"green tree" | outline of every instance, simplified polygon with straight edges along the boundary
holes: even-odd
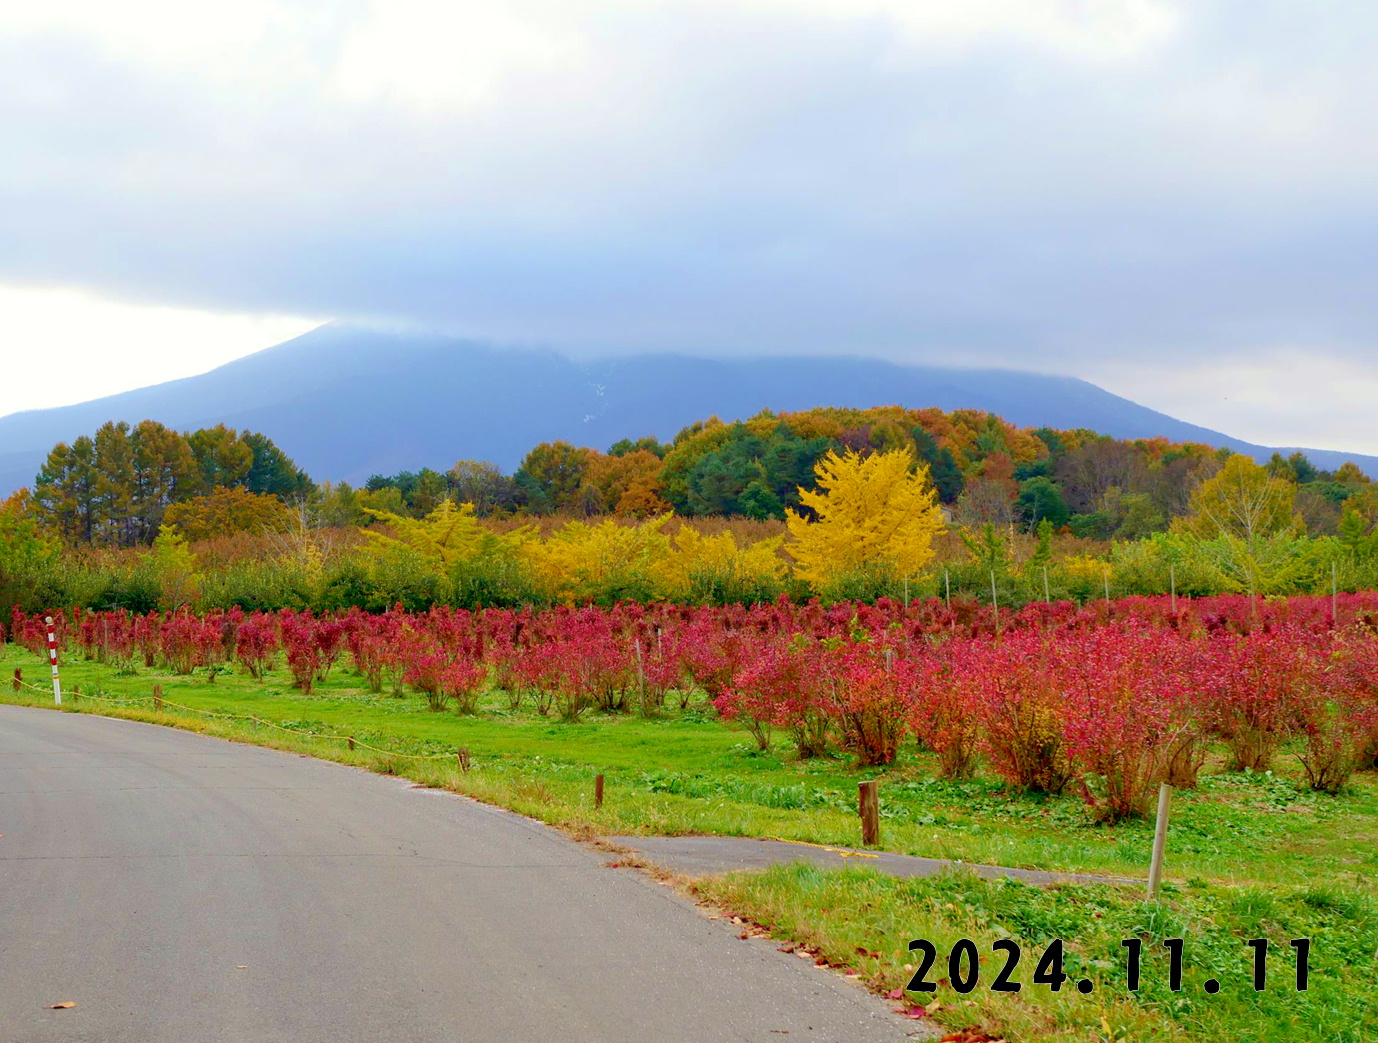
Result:
[[[738,501],[741,512],[747,517],[757,520],[763,520],[772,518],[781,519],[785,518],[785,507],[779,496],[760,479],[755,479],[746,487]]]
[[[639,450],[646,450],[663,459],[670,448],[654,437],[648,436],[634,441],[624,438],[614,443],[607,451],[607,455],[614,456],[624,456]]]
[[[1296,481],[1300,484],[1305,484],[1321,479],[1321,473],[1303,452],[1299,450],[1288,456],[1288,462],[1291,466]]]
[[[253,457],[251,465],[243,480],[244,488],[251,492],[274,495],[289,503],[309,495],[313,489],[313,484],[305,472],[296,466],[292,459],[266,436],[255,432],[244,432],[240,438],[250,448]]]
[[[186,437],[204,484],[203,493],[222,487],[243,486],[247,480],[254,463],[254,450],[235,430],[220,424],[214,427],[201,429],[190,433]]]
[[[96,512],[99,519],[96,538],[103,542],[114,542],[124,546],[132,545],[137,538],[133,507],[135,493],[133,447],[128,423],[106,422],[96,433],[94,441],[96,476],[95,486]]]
[[[917,426],[911,431],[918,460],[928,465],[930,474],[942,503],[954,504],[964,488],[965,479],[951,451],[939,445],[934,436],[921,426]]]
[[[576,509],[579,490],[588,466],[590,451],[561,440],[539,443],[525,457],[515,477],[529,508],[536,513],[551,513]]]
[[[425,517],[435,510],[448,495],[448,484],[444,476],[430,468],[423,468],[417,476],[416,486],[408,500],[412,513],[418,517]]]
[[[1068,523],[1070,513],[1059,489],[1052,480],[1043,475],[1025,480],[1020,484],[1016,507],[1018,515],[1026,526],[1033,527],[1045,520],[1058,528]]]
[[[81,435],[70,446],[64,442],[58,443],[49,453],[35,480],[34,497],[39,515],[60,532],[65,539],[90,543],[93,538],[97,523],[97,475],[94,443],[89,436]]]
[[[200,473],[185,437],[155,421],[145,419],[135,426],[129,436],[132,455],[132,479],[131,516],[133,522],[132,539],[141,541],[153,538],[157,533],[167,506],[195,495],[200,488]]]

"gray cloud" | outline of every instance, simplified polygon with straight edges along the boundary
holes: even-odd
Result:
[[[306,3],[270,5],[279,21],[183,59],[60,25],[0,33],[0,281],[74,283],[159,302],[410,321],[483,336],[598,348],[843,351],[1106,374],[1106,353],[1150,352],[1164,368],[1291,347],[1372,366],[1375,323],[1375,68],[1370,54],[1378,13],[1359,4],[1209,1],[1105,4],[1121,21],[1087,25],[1083,4],[986,4],[989,25],[941,26],[890,0],[521,1],[508,22],[449,20],[376,54],[359,31],[379,9],[361,3],[326,12]]]

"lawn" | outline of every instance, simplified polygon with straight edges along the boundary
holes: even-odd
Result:
[[[904,1004],[937,1005],[930,1016],[952,1028],[981,1025],[982,1034],[1014,1040],[1373,1040],[1378,1033],[1374,1009],[1378,913],[1373,874],[1378,862],[1378,779],[1364,773],[1338,798],[1301,789],[1294,758],[1283,754],[1269,774],[1237,775],[1209,765],[1199,789],[1174,796],[1165,894],[1149,905],[1138,888],[1071,886],[1043,889],[1012,882],[989,883],[965,874],[915,881],[897,881],[863,870],[829,872],[798,866],[699,882],[696,892],[889,992],[907,984],[910,938],[929,938],[940,952],[931,980],[947,979],[946,955],[957,938],[972,938],[983,955],[980,987],[966,996],[941,983],[937,993],[905,995]],[[566,724],[490,692],[475,716],[429,711],[423,698],[373,695],[343,663],[308,698],[293,690],[282,670],[258,681],[241,672],[179,677],[150,670],[122,675],[99,663],[70,662],[63,665],[64,688],[81,687],[80,710],[154,719],[218,735],[299,750],[445,787],[531,815],[580,835],[710,833],[857,845],[856,784],[864,778],[881,779],[883,848],[902,853],[1001,865],[1143,877],[1153,836],[1149,822],[1097,827],[1076,797],[1032,797],[985,777],[959,782],[937,780],[935,759],[909,744],[889,769],[855,770],[847,759],[797,760],[783,742],[763,754],[746,734],[719,721],[700,695],[653,718],[593,714]],[[1058,992],[1030,983],[1037,954],[1056,936],[1066,942],[1066,973],[1097,985],[1089,996],[1068,984]],[[986,984],[1003,962],[991,943],[1008,936],[1024,947],[1018,994],[991,993]],[[0,646],[0,669],[44,687],[47,664],[16,645]],[[1162,938],[1186,937],[1184,991],[1168,992]],[[1253,992],[1246,938],[1270,938],[1269,990]],[[1122,938],[1145,938],[1142,989],[1125,991]],[[1295,992],[1291,938],[1312,938],[1309,991]],[[270,724],[151,707],[155,682],[167,701],[213,713],[256,717]],[[28,689],[16,698],[5,685],[3,701],[51,706],[51,697]],[[606,776],[606,802],[594,808],[593,777]],[[470,750],[472,770],[461,773],[453,756],[459,746]],[[1222,983],[1218,995],[1206,995],[1201,984],[1212,975]]]

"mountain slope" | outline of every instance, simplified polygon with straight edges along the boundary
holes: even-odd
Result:
[[[362,481],[374,473],[448,467],[458,458],[487,459],[510,471],[535,442],[558,438],[602,448],[622,438],[653,434],[666,440],[685,424],[712,415],[742,419],[767,408],[783,412],[825,405],[862,407],[889,404],[983,409],[1025,426],[1082,427],[1124,438],[1161,436],[1177,441],[1198,441],[1264,458],[1273,451],[1151,410],[1078,379],[1009,371],[903,366],[879,360],[811,357],[728,359],[659,354],[580,363],[551,351],[501,348],[436,336],[405,335],[331,325],[203,374],[71,406],[0,416],[0,494],[30,483],[51,445],[93,431],[106,420],[154,419],[183,430],[221,423],[267,433],[316,479]],[[1313,462],[1332,469],[1350,458],[1370,473],[1378,475],[1378,457],[1306,449]]]

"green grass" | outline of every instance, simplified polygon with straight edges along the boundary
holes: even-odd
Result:
[[[946,979],[946,956],[959,938],[972,938],[983,957],[978,988],[964,997],[942,983],[936,994],[908,994],[918,1004],[940,1003],[933,1016],[950,1027],[978,1026],[993,1038],[1065,1042],[1090,1040],[1366,1043],[1376,1037],[1374,951],[1378,944],[1378,903],[1371,894],[1331,885],[1238,888],[1205,883],[1169,890],[1160,903],[1145,903],[1140,893],[1106,886],[1037,887],[1014,880],[983,881],[968,873],[905,881],[862,869],[826,872],[800,863],[759,873],[739,873],[696,883],[698,893],[743,917],[767,924],[776,935],[813,946],[832,962],[858,970],[873,988],[889,990],[906,986],[915,960],[906,943],[921,936],[935,943],[940,958],[928,980]],[[1038,957],[1054,937],[1065,940],[1067,983],[1056,993],[1031,981]],[[1006,961],[991,946],[1000,937],[1017,940],[1023,956],[1012,978],[1023,985],[1017,996],[989,992],[987,984]],[[1182,992],[1169,992],[1166,955],[1158,943],[1165,937],[1185,938]],[[1258,994],[1252,988],[1252,954],[1244,938],[1269,938],[1268,989]],[[1139,993],[1126,991],[1124,938],[1144,938]],[[1312,938],[1308,991],[1295,991],[1295,961],[1289,940]],[[1083,996],[1073,984],[1085,977],[1094,983],[1093,993]],[[1202,985],[1211,976],[1221,983],[1219,994],[1207,995]]]
[[[1338,798],[1301,789],[1293,757],[1281,755],[1271,775],[1235,775],[1209,769],[1199,789],[1174,796],[1165,898],[1145,906],[1138,890],[1104,886],[1043,889],[960,877],[904,882],[862,871],[826,872],[800,866],[701,882],[700,893],[860,971],[875,988],[905,985],[909,938],[929,937],[945,956],[950,941],[970,936],[994,964],[989,943],[1004,934],[1023,940],[1026,954],[1056,935],[1068,943],[1070,973],[1104,982],[1089,998],[1067,987],[1057,994],[1027,985],[1019,995],[939,993],[936,1017],[951,1027],[978,1023],[1013,1040],[1131,1039],[1356,1041],[1373,1039],[1374,952],[1378,947],[1373,874],[1378,865],[1378,778],[1363,774]],[[882,779],[882,846],[890,851],[1001,865],[1143,877],[1153,830],[1144,822],[1098,827],[1074,797],[1040,798],[1014,792],[988,777],[953,783],[934,779],[935,760],[910,745],[891,769],[857,771],[846,758],[798,761],[783,744],[761,754],[747,735],[718,721],[698,697],[688,711],[672,709],[653,719],[593,713],[570,725],[523,708],[512,712],[501,692],[487,696],[475,716],[431,712],[419,696],[370,695],[349,668],[340,664],[311,697],[294,691],[282,671],[261,682],[239,673],[177,677],[150,671],[124,676],[99,663],[65,662],[63,683],[115,701],[81,700],[78,709],[168,723],[230,738],[307,752],[463,792],[583,835],[719,833],[857,846],[856,783],[869,777]],[[1157,940],[1175,933],[1187,936],[1188,987],[1170,995],[1151,961]],[[1247,987],[1247,936],[1274,939],[1274,988],[1258,997]],[[1118,983],[1122,937],[1148,938],[1143,992],[1130,999]],[[1313,937],[1312,988],[1300,997],[1286,984],[1289,937]],[[28,680],[45,685],[46,662],[13,645],[0,646],[0,678],[21,666]],[[211,712],[257,716],[279,728],[150,707],[155,681],[167,700]],[[349,751],[343,741],[309,737],[312,732],[348,736],[391,752]],[[16,700],[5,685],[3,700],[51,706],[51,698],[29,690]],[[460,745],[472,751],[473,771],[461,774],[451,756]],[[607,800],[593,808],[593,776],[606,775]],[[1199,983],[1218,970],[1223,990],[1211,998]]]

